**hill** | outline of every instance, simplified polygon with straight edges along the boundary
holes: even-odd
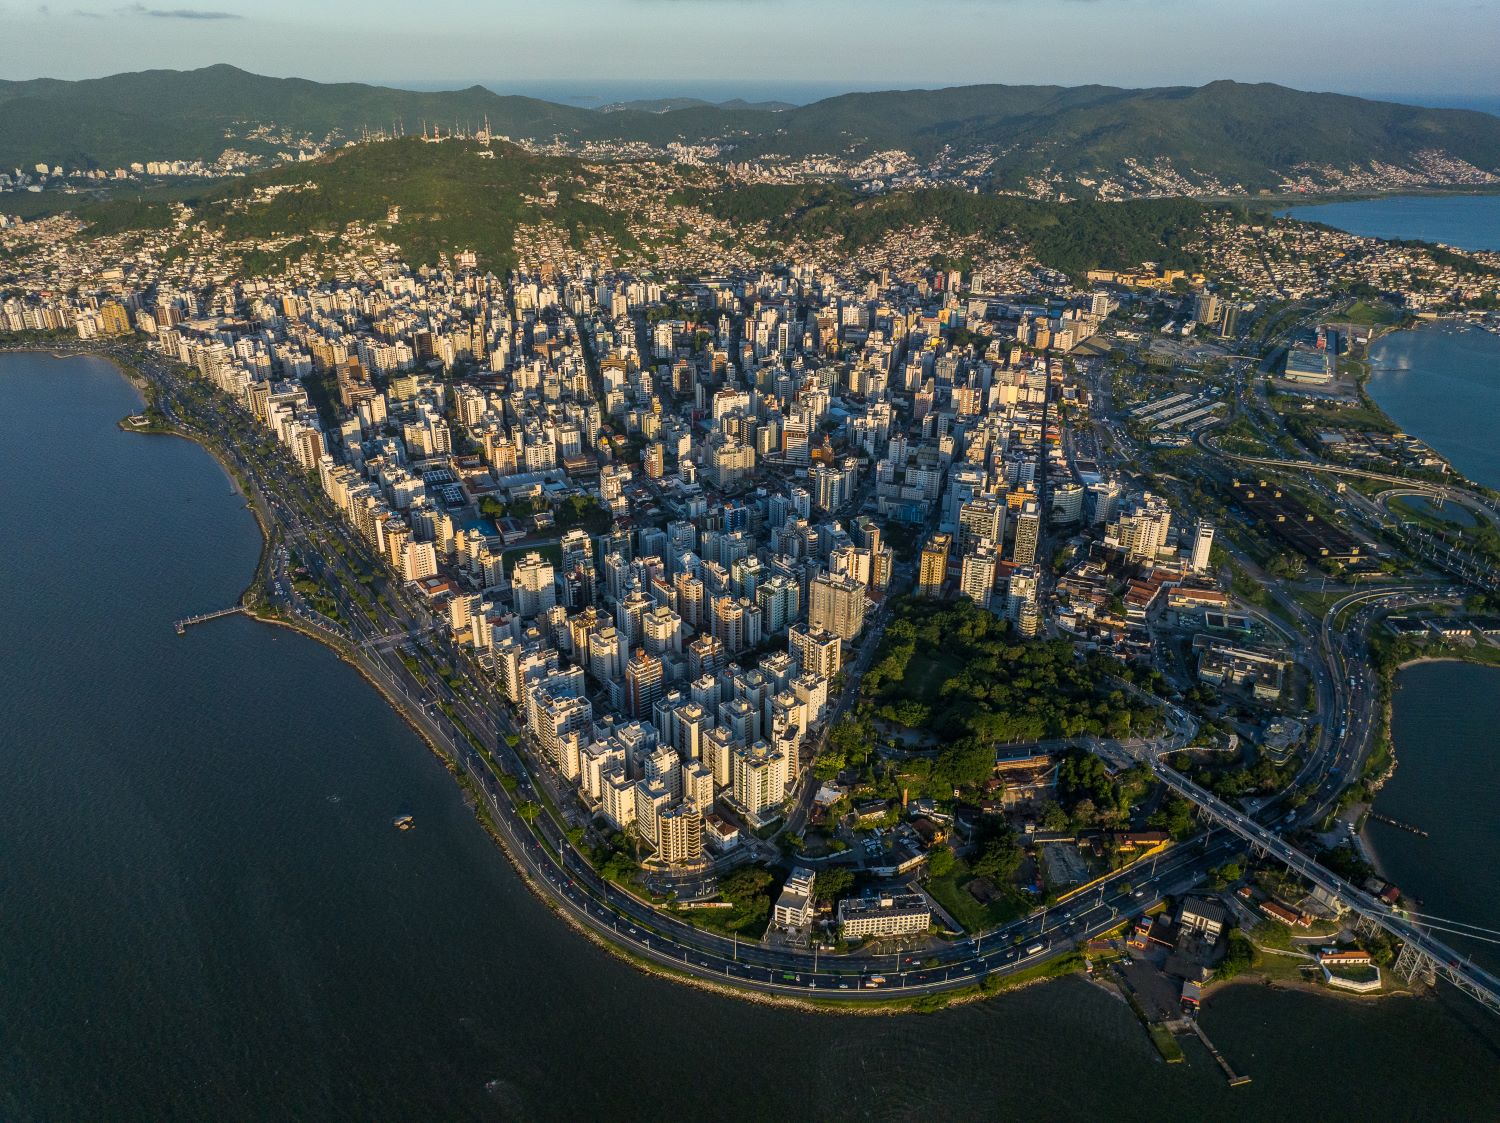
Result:
[[[851,255],[882,240],[889,232],[933,223],[958,240],[975,234],[990,239],[1005,238],[1028,248],[1042,265],[1077,278],[1096,268],[1124,269],[1152,259],[1166,267],[1198,269],[1204,264],[1193,244],[1202,244],[1208,207],[1186,199],[1136,200],[1117,203],[1082,201],[1059,203],[971,193],[954,188],[897,191],[870,197],[836,185],[749,185],[710,192],[686,192],[682,199],[738,226],[764,224],[769,238],[780,243],[834,237]]]
[[[1500,184],[1500,117],[1466,110],[1430,109],[1267,85],[1217,82],[1201,87],[1136,88],[991,85],[850,94],[767,113],[769,106],[668,99],[595,111],[495,93],[478,86],[456,91],[428,92],[262,77],[223,65],[187,72],[151,71],[86,81],[0,82],[0,167],[29,167],[38,162],[67,167],[114,167],[137,160],[213,160],[227,147],[263,156],[317,145],[336,146],[369,130],[420,132],[424,122],[450,130],[478,130],[487,120],[493,133],[514,140],[634,154],[676,143],[710,147],[724,161],[770,164],[784,171],[840,175],[875,186],[933,179],[1030,194],[1110,198],[1149,195],[1222,195],[1283,189],[1371,191],[1438,185]]]
[[[0,83],[0,167],[27,166],[43,161],[57,166],[106,167],[146,160],[213,160],[227,147],[263,154],[358,138],[363,130],[400,127],[415,135],[425,122],[448,129],[463,123],[478,127],[488,113],[497,130],[532,137],[575,132],[593,112],[522,97],[503,97],[477,85],[460,91],[418,92],[350,83],[323,84],[303,79],[267,78],[223,64],[191,71],[155,70],[73,82],[46,79]]]
[[[434,144],[408,139],[341,149],[319,160],[276,168],[209,188],[182,201],[192,209],[194,222],[239,248],[248,272],[258,272],[338,241],[354,223],[400,248],[403,258],[413,264],[434,263],[441,254],[472,248],[486,267],[502,271],[515,265],[515,236],[521,226],[546,222],[560,228],[576,247],[591,234],[603,234],[626,248],[636,242],[618,215],[581,197],[593,183],[580,163],[572,158],[538,156],[511,145],[453,141]],[[154,191],[79,208],[79,215],[95,234],[163,228],[169,224],[171,206]],[[391,222],[391,207],[400,211]]]
[[[1187,199],[1058,203],[973,193],[952,187],[898,190],[871,196],[841,184],[734,184],[721,175],[696,174],[690,182],[663,164],[651,188],[625,186],[633,165],[589,164],[572,157],[538,155],[514,145],[453,140],[436,143],[407,139],[342,148],[324,157],[190,190],[175,186],[119,194],[108,200],[73,207],[92,235],[161,230],[173,225],[174,204],[186,204],[191,214],[185,240],[201,230],[240,259],[245,272],[266,272],[310,253],[315,257],[368,240],[394,244],[414,266],[472,248],[483,267],[500,271],[517,264],[517,235],[524,230],[580,248],[601,237],[605,256],[639,253],[644,260],[679,260],[684,235],[708,225],[732,233],[737,249],[777,261],[793,244],[823,248],[848,260],[907,230],[942,231],[918,240],[932,260],[966,267],[967,253],[998,245],[1025,247],[1048,268],[1077,277],[1094,267],[1124,268],[1148,259],[1175,267],[1200,268],[1209,207]]]

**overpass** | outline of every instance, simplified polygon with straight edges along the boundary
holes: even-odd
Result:
[[[1230,460],[1288,471],[1312,471],[1391,484],[1391,489],[1376,496],[1377,500],[1400,494],[1434,497],[1458,504],[1481,514],[1493,523],[1500,524],[1500,513],[1483,498],[1462,487],[1312,460],[1299,460],[1254,456],[1226,451],[1209,440],[1209,433],[1200,434],[1198,442],[1206,451]]]
[[[1495,1013],[1500,1015],[1500,978],[1473,964],[1411,920],[1342,879],[1262,825],[1187,779],[1159,760],[1149,762],[1157,777],[1177,794],[1193,802],[1204,817],[1242,839],[1258,854],[1273,857],[1358,915],[1362,921],[1382,928],[1404,941],[1395,966],[1396,972],[1409,979],[1419,976],[1445,979]]]

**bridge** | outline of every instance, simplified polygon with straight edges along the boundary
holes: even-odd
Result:
[[[1207,451],[1230,460],[1288,471],[1311,471],[1390,484],[1390,488],[1374,497],[1377,503],[1402,495],[1419,496],[1457,504],[1484,517],[1493,524],[1500,525],[1500,512],[1482,497],[1458,486],[1312,460],[1298,460],[1255,456],[1227,451],[1209,440],[1209,433],[1201,433],[1198,443]]]
[[[185,634],[187,627],[227,616],[243,613],[246,609],[241,604],[230,607],[204,613],[177,620],[173,624],[178,635]]]
[[[1149,762],[1157,777],[1177,794],[1195,803],[1203,817],[1241,838],[1258,854],[1273,857],[1358,915],[1362,925],[1375,925],[1398,937],[1404,944],[1394,967],[1397,974],[1410,980],[1420,976],[1430,979],[1443,978],[1493,1012],[1500,1015],[1500,978],[1473,964],[1407,916],[1392,909],[1320,865],[1272,831],[1195,784],[1155,758]]]

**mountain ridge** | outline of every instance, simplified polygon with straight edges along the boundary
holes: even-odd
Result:
[[[450,91],[413,91],[375,85],[264,77],[224,63],[191,71],[150,70],[82,80],[0,81],[0,167],[114,168],[147,161],[215,161],[227,148],[261,163],[339,147],[371,132],[490,132],[531,147],[600,158],[681,157],[742,166],[758,178],[843,178],[871,189],[941,183],[1043,197],[1121,198],[1160,195],[1248,195],[1279,190],[1375,190],[1399,187],[1500,185],[1500,117],[1469,109],[1431,109],[1340,94],[1303,92],[1272,83],[1211,82],[1198,87],[1022,86],[990,84],[843,94],[773,112],[744,103],[714,104],[683,98],[589,110],[476,86]]]

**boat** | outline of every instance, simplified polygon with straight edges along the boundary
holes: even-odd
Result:
[[[398,829],[403,831],[412,829],[414,826],[414,817],[409,814],[397,817],[392,824]]]

